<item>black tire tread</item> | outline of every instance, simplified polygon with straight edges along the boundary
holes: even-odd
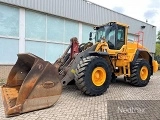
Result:
[[[132,66],[131,70],[131,72],[130,81],[131,79],[130,84],[131,84],[135,86],[142,87],[147,85],[150,79],[150,75],[151,77],[150,72],[151,74],[151,69],[150,65],[148,61],[144,59],[137,59],[137,60],[134,66]],[[140,64],[143,64],[141,63],[145,63],[148,65],[146,66],[150,66],[148,68],[149,72],[149,76],[147,77],[149,77],[147,81],[145,82],[141,80],[140,80],[139,76],[137,74],[137,69],[138,69]]]
[[[83,78],[85,71],[85,69],[88,64],[94,57],[93,56],[89,56],[85,58],[81,61],[80,62],[78,65],[77,70],[76,68],[76,73],[75,73],[77,77],[75,77],[76,81],[75,84],[76,82],[76,86],[86,94],[92,95],[91,94],[90,92],[85,89],[87,89],[85,85],[85,80],[84,82]],[[82,68],[84,71],[81,71]]]
[[[79,64],[78,63],[75,75],[75,81],[76,85],[83,93],[91,96],[95,96],[103,94],[104,93],[99,93],[97,94],[98,93],[93,93],[89,91],[88,90],[85,84],[85,82],[83,78],[85,77],[85,74],[87,66],[91,63],[91,61],[98,58],[99,59],[105,59],[97,56],[89,56],[81,60]],[[108,89],[109,86],[110,85],[106,86]]]

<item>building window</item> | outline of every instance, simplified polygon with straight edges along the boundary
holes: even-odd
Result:
[[[7,6],[2,4],[0,4],[0,35],[3,36],[7,36],[18,37],[19,35],[19,9],[14,7]]]
[[[47,41],[62,42],[64,41],[64,19],[52,16],[47,16]]]
[[[26,29],[25,28],[26,32],[26,36],[27,40],[29,37],[29,39],[40,40],[45,41],[46,39],[46,16],[47,15],[36,12],[26,10],[26,16],[25,20],[26,18],[25,22],[26,26],[25,25]]]
[[[69,20],[65,20],[65,37],[64,42],[66,43],[70,43],[70,39],[73,37],[77,37],[78,39],[79,35],[79,23],[74,21]]]
[[[0,58],[0,64],[14,64],[16,62],[17,58],[18,49],[19,41],[19,9],[15,7],[10,6],[2,4],[0,4],[0,56],[4,56]]]
[[[18,46],[18,40],[14,39],[2,38],[0,38],[0,56],[1,56],[0,60],[0,64],[15,64],[16,60],[17,60]]]
[[[89,33],[94,31],[93,28],[93,26],[88,26],[90,25],[83,24],[82,27],[82,43],[86,43],[89,42]],[[93,41],[95,41],[94,38]]]

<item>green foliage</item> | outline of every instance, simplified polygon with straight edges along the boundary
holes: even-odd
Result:
[[[157,38],[159,41],[156,42],[156,49],[154,59],[157,60],[157,61],[160,65],[160,31],[158,31]],[[159,69],[160,71],[160,66]]]
[[[157,35],[157,39],[160,40],[160,30],[159,30]]]
[[[160,56],[160,43],[158,41],[156,44],[156,50],[155,54],[156,56]]]

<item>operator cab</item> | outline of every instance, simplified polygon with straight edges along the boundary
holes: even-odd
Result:
[[[111,22],[103,26],[97,26],[93,28],[96,30],[95,41],[96,42],[100,42],[102,40],[106,40],[106,42],[107,42],[110,49],[118,50],[122,48],[121,47],[125,44],[125,27],[117,24],[115,22]]]

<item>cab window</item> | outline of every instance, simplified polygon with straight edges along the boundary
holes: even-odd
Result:
[[[116,33],[115,30],[114,30],[110,31],[110,32],[108,36],[108,44],[110,49],[115,49],[115,42],[116,36],[115,38],[116,34],[115,36]]]
[[[118,26],[117,39],[117,48],[118,50],[122,48],[121,47],[125,44],[125,27],[119,26]]]

